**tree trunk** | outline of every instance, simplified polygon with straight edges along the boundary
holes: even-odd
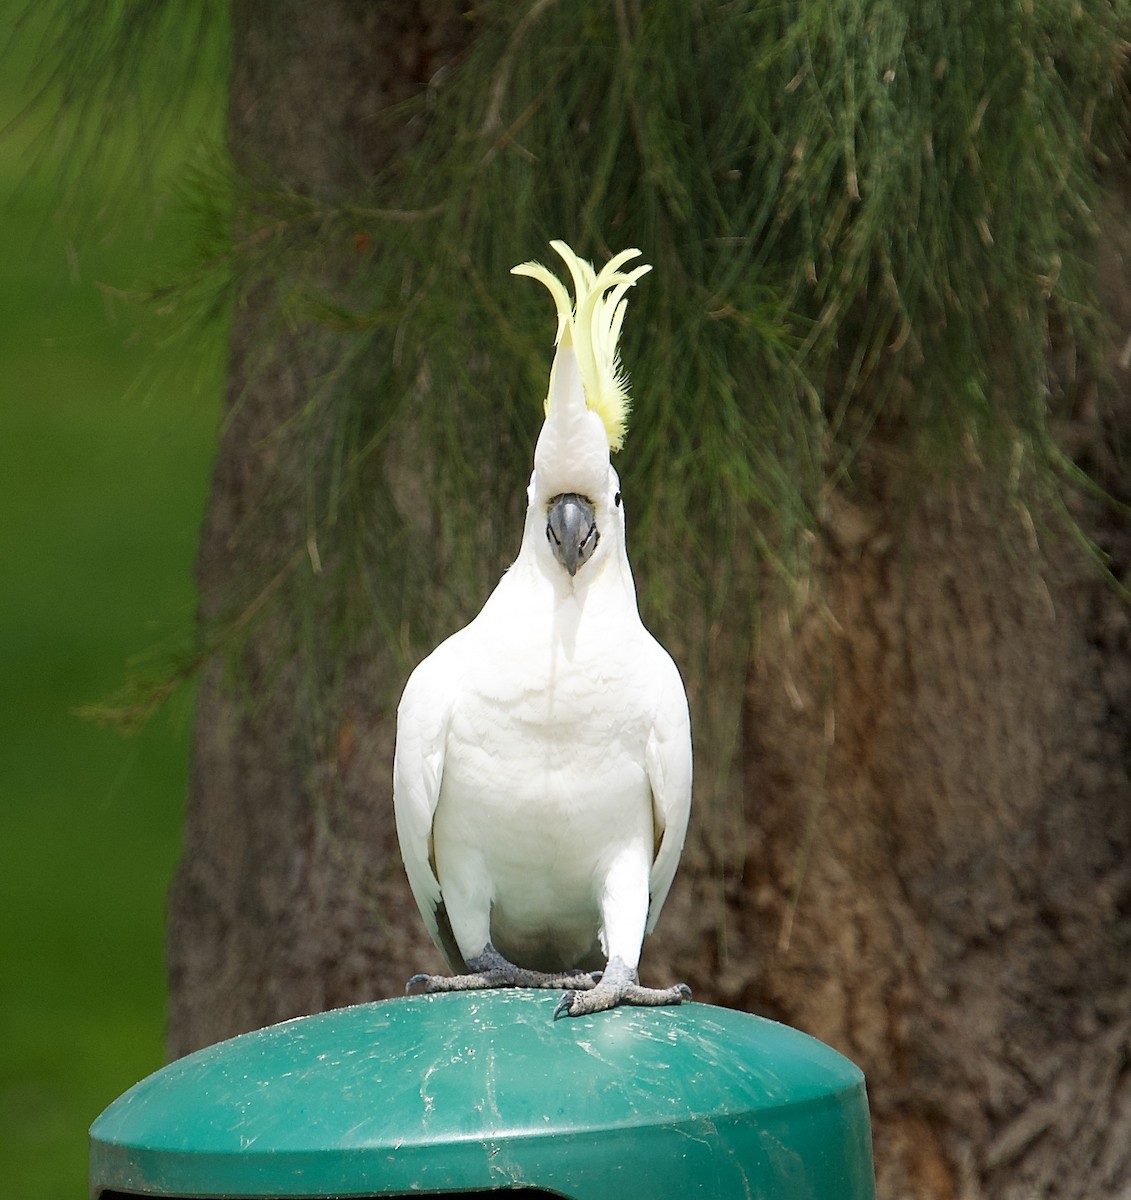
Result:
[[[1011,545],[976,479],[962,491],[924,503],[905,532],[895,528],[882,503],[838,514],[827,537],[823,600],[796,615],[791,632],[767,637],[751,672],[746,713],[747,751],[744,859],[723,863],[725,951],[703,964],[718,967],[721,1002],[779,1016],[844,1050],[866,1069],[872,1102],[881,1197],[1111,1197],[1131,1194],[1131,814],[1126,755],[1131,698],[1126,611],[1079,553],[1064,554],[1052,572],[1023,545]]]
[[[167,1046],[173,1056],[263,1024],[399,991],[425,957],[396,849],[390,790],[393,716],[372,699],[386,694],[392,656],[377,643],[359,647],[345,672],[336,671],[327,639],[312,646],[297,628],[308,614],[269,600],[299,572],[314,573],[318,558],[304,526],[303,492],[322,481],[304,476],[318,453],[296,453],[285,433],[343,350],[338,338],[315,324],[282,316],[289,283],[286,264],[252,288],[233,323],[225,418],[197,565],[203,626],[223,620],[251,628],[233,663],[216,660],[205,673],[198,698],[183,856],[171,893],[168,959],[171,999]],[[452,3],[406,5],[393,0],[333,0],[315,5],[293,0],[266,5],[234,0],[229,138],[235,163],[244,176],[278,181],[299,195],[332,201],[349,194],[403,148],[396,133],[372,121],[373,114],[419,90],[460,45]],[[352,244],[320,265],[326,279],[349,276]],[[316,615],[333,605],[312,580]],[[295,248],[294,274],[310,269]],[[329,732],[320,718],[327,712],[336,720]]]
[[[1126,600],[1059,522],[1042,525],[1040,554],[1032,518],[978,467],[926,491],[912,515],[889,489],[894,470],[874,448],[860,465],[856,502],[836,501],[817,554],[819,582],[796,604],[770,615],[747,679],[743,795],[728,811],[698,813],[691,863],[666,920],[665,952],[691,980],[698,996],[793,1023],[844,1051],[867,1072],[881,1199],[1118,1200],[1131,1196],[1131,619]],[[1129,503],[1126,451],[1131,441],[1131,184],[1115,183],[1102,241],[1101,298],[1120,334],[1111,387],[1082,383],[1063,441],[1114,499]],[[1075,514],[1124,588],[1131,582],[1131,533],[1125,515],[1104,501],[1078,499]]]
[[[687,977],[698,997],[786,1019],[850,1054],[869,1076],[881,1197],[1131,1197],[1131,788],[1127,779],[1131,709],[1131,625],[1123,602],[1062,532],[1042,532],[1044,560],[1022,538],[1027,518],[977,468],[933,490],[905,517],[890,494],[892,473],[876,451],[857,498],[836,504],[823,536],[811,595],[765,618],[745,697],[743,788],[732,804],[696,809],[682,874],[643,965],[646,978]],[[248,633],[233,664],[215,663],[201,683],[183,858],[171,896],[169,1050],[176,1055],[246,1029],[338,1005],[397,994],[413,971],[439,966],[407,892],[389,803],[393,714],[378,707],[393,660],[374,634],[339,671],[294,633],[301,615],[279,604]],[[331,197],[400,149],[367,116],[418,88],[457,51],[463,33],[448,8],[370,0],[262,5],[234,2],[233,153],[245,173],[268,172],[303,194]],[[249,613],[294,570],[316,570],[300,505],[265,513],[265,499],[281,479],[297,499],[308,485],[280,433],[336,359],[332,334],[278,320],[286,281],[278,276],[256,286],[234,324],[227,414],[197,568],[205,623],[235,608]],[[1131,426],[1126,407],[1110,414],[1082,413],[1095,467]],[[1082,516],[1122,572],[1131,566],[1128,532],[1098,506]],[[1127,330],[1126,258],[1114,253],[1108,303]],[[1125,256],[1127,213],[1111,223]],[[349,273],[348,251],[325,271]]]

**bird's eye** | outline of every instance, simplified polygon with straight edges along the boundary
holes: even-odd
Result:
[[[621,503],[621,491],[616,491],[614,499],[614,503],[616,507],[619,507]]]

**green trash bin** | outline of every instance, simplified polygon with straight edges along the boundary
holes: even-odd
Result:
[[[747,1014],[695,1003],[669,1008],[623,1008],[586,1018],[551,1020],[557,993],[508,990],[403,998],[303,1017],[221,1043],[176,1061],[134,1086],[105,1110],[91,1128],[91,1197],[370,1197],[509,1193],[591,1200],[739,1197],[763,1200],[872,1200],[874,1192],[865,1080],[857,1067],[829,1047],[788,1027]]]

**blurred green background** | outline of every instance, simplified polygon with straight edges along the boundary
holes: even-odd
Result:
[[[164,896],[179,850],[192,698],[181,694],[139,734],[128,738],[73,715],[75,707],[103,699],[124,681],[130,660],[190,628],[194,602],[191,572],[220,406],[223,329],[215,328],[188,352],[163,349],[150,321],[97,286],[135,287],[188,236],[187,220],[170,200],[170,172],[185,156],[184,133],[170,135],[153,173],[132,169],[129,131],[103,131],[102,158],[125,166],[117,187],[101,196],[92,176],[79,234],[77,214],[59,212],[59,182],[51,157],[67,153],[67,142],[43,136],[43,120],[9,124],[27,100],[32,47],[26,37],[12,37],[20,4],[0,0],[0,369],[0,1114],[0,1175],[6,1195],[42,1198],[86,1195],[86,1130],[96,1114],[125,1088],[161,1064],[165,993],[163,966]],[[204,96],[215,135],[219,136],[221,98]]]

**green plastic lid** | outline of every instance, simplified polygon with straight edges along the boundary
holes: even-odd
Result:
[[[622,1008],[590,1017],[551,1020],[557,993],[510,990],[403,998],[303,1017],[221,1043],[178,1060],[134,1086],[104,1111],[91,1128],[91,1193],[184,1197],[347,1197],[531,1189],[573,1198],[758,1197],[767,1200],[872,1200],[873,1192],[870,1134],[863,1075],[851,1062],[818,1041],[785,1026],[749,1014],[693,1003],[667,1008]]]

